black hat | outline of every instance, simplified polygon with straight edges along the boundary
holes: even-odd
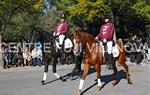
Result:
[[[111,16],[109,14],[105,14],[104,19],[111,19]]]

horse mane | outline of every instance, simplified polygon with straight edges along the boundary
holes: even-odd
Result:
[[[96,41],[94,36],[86,32],[79,32],[79,33],[84,39],[88,39],[86,38],[90,39],[90,41],[94,42],[98,42]]]

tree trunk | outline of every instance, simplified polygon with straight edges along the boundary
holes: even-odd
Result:
[[[3,67],[4,63],[3,57],[2,54],[3,52],[1,44],[2,42],[2,34],[0,34],[0,68]]]
[[[0,67],[3,67],[4,63],[3,57],[2,52],[3,54],[2,45],[2,35],[4,31],[4,25],[3,20],[0,16]]]

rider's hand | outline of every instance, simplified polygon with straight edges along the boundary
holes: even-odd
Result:
[[[57,31],[56,35],[60,35],[59,31],[58,33]]]
[[[112,46],[115,46],[116,42],[114,40]]]
[[[57,35],[55,34],[57,33],[53,32],[53,36]]]
[[[95,40],[98,40],[98,37],[95,37]]]
[[[104,44],[105,43],[108,41],[105,39],[102,40]]]

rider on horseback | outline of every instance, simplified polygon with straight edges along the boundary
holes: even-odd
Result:
[[[101,39],[104,46],[104,51],[105,51],[104,55],[105,57],[105,61],[107,65],[108,70],[109,69],[112,69],[112,64],[111,64],[113,59],[112,50],[113,45],[114,47],[114,42],[116,38],[115,32],[115,28],[113,23],[111,22],[110,21],[110,16],[108,15],[106,15],[104,19],[105,23],[100,27],[100,31],[97,37],[95,38],[97,39]]]
[[[62,59],[63,55],[63,45],[65,37],[65,35],[68,29],[68,24],[66,20],[64,19],[64,15],[62,15],[60,22],[61,23],[57,23],[59,24],[55,27],[53,35],[56,36],[58,36],[58,41],[56,41],[56,45],[60,50],[62,56],[61,57]]]

